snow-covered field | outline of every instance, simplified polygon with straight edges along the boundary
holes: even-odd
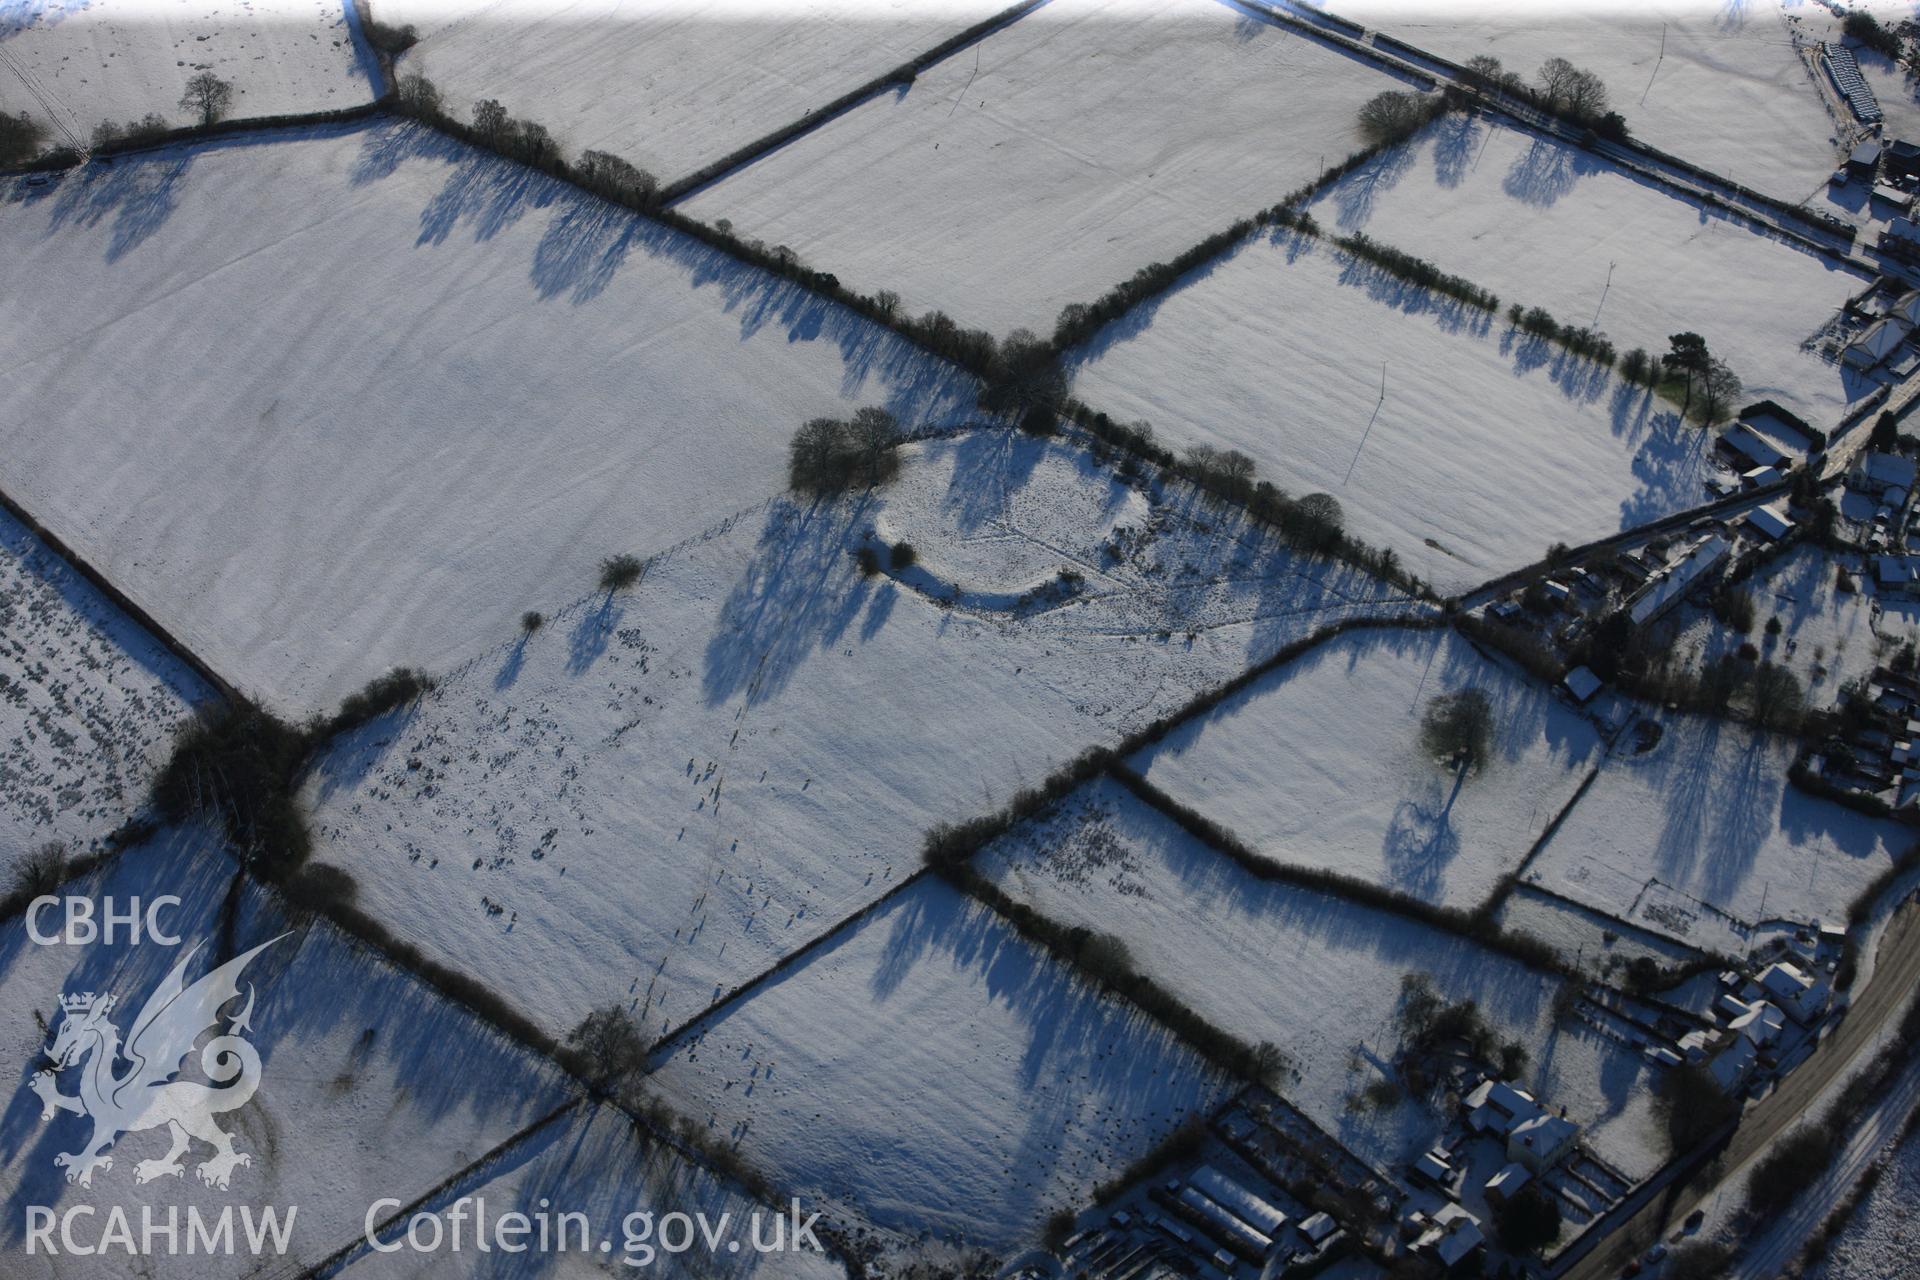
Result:
[[[150,778],[164,760],[175,730],[214,695],[198,677],[6,512],[0,510],[0,873],[25,851],[56,840],[80,852],[115,830],[140,806]]]
[[[1344,617],[1404,612],[1377,581],[1261,543],[1205,507],[1187,511],[1120,483],[1075,448],[995,430],[912,445],[899,478],[869,497],[811,506],[783,498],[753,511],[729,530],[658,561],[632,593],[579,599],[524,643],[498,634],[493,650],[452,674],[412,713],[341,741],[310,782],[321,859],[351,871],[368,910],[442,960],[499,987],[541,1024],[564,1033],[592,1008],[625,1001],[657,1035],[881,895],[915,867],[927,829],[993,810],[1091,745],[1111,742],[1292,640]],[[921,550],[915,581],[990,598],[1010,596],[1059,565],[1083,572],[1087,586],[1072,600],[993,608],[943,604],[892,576],[863,577],[851,555],[874,527]],[[1124,525],[1125,558],[1109,561],[1099,547]]]
[[[544,123],[569,152],[596,149],[613,152],[670,183],[819,109],[1014,4],[1014,0],[740,0],[515,0],[481,6],[446,0],[373,0],[375,19],[395,25],[412,24],[423,38],[398,63],[399,74],[423,73],[441,89],[450,110],[463,117],[474,100],[496,98],[511,115]]]
[[[1920,1131],[1908,1131],[1886,1164],[1872,1192],[1861,1203],[1824,1262],[1807,1273],[1807,1280],[1909,1280],[1916,1254],[1920,1254],[1920,1217],[1916,1217],[1915,1206],[1920,1203]]]
[[[1545,687],[1482,655],[1453,632],[1367,629],[1334,639],[1260,679],[1205,717],[1188,722],[1130,762],[1173,799],[1199,811],[1275,861],[1333,870],[1433,902],[1476,908],[1519,862],[1602,756],[1597,730]],[[1422,717],[1435,698],[1469,687],[1483,692],[1491,703],[1495,735],[1488,764],[1466,775],[1426,755],[1420,744]],[[1316,731],[1337,724],[1339,733]]]
[[[50,129],[49,146],[64,141],[63,129],[84,143],[102,120],[121,125],[158,113],[172,128],[198,123],[198,116],[180,103],[188,80],[206,70],[233,86],[227,117],[242,118],[336,110],[368,103],[377,95],[378,69],[370,54],[357,50],[345,7],[352,0],[10,0],[0,4],[0,110],[13,115],[23,111]]]
[[[1762,658],[1790,668],[1802,680],[1811,706],[1827,706],[1836,700],[1841,684],[1868,674],[1914,636],[1920,623],[1920,607],[1910,600],[1875,592],[1858,556],[1832,557],[1817,547],[1801,546],[1788,551],[1743,585],[1754,603],[1754,629],[1744,636],[1717,621],[1709,611],[1687,604],[1668,625],[1676,629],[1675,646],[1708,664],[1750,642]],[[1838,570],[1843,567],[1857,589],[1840,591]],[[1778,618],[1782,629],[1777,638],[1765,632],[1770,619]]]
[[[474,1214],[482,1208],[490,1222],[515,1211],[538,1223],[540,1213],[584,1213],[593,1230],[583,1251],[577,1229],[536,1261],[528,1254],[425,1253],[405,1246],[404,1225],[380,1235],[383,1248],[401,1247],[392,1253],[361,1247],[328,1280],[551,1280],[598,1280],[629,1267],[639,1274],[732,1280],[757,1275],[773,1280],[846,1280],[844,1268],[807,1248],[772,1250],[775,1241],[792,1244],[791,1223],[776,1234],[775,1209],[760,1205],[662,1142],[648,1142],[621,1111],[584,1105],[549,1123],[474,1171],[444,1187],[417,1212],[437,1215],[450,1235],[459,1225],[471,1232]],[[697,1235],[693,1251],[670,1253],[683,1242],[676,1226],[663,1231],[660,1222],[673,1213],[703,1213],[723,1244],[710,1255]],[[609,1254],[598,1251],[602,1238],[613,1242]],[[755,1241],[770,1248],[765,1254],[754,1249]],[[554,1222],[554,1241],[560,1242],[560,1225]]]
[[[1794,744],[1735,724],[1688,716],[1665,716],[1659,744],[1643,755],[1622,754],[1606,761],[1599,777],[1531,865],[1529,881],[1703,950],[1744,954],[1752,926],[1770,920],[1842,920],[1854,896],[1912,842],[1907,830],[1808,795],[1787,783]],[[1617,749],[1630,752],[1633,735],[1628,733]]]
[[[1353,1103],[1396,1050],[1402,976],[1425,972],[1445,1000],[1474,999],[1502,1035],[1518,1038],[1533,1056],[1527,1076],[1545,1102],[1565,1106],[1577,1124],[1600,1127],[1587,1138],[1603,1156],[1636,1176],[1652,1171],[1659,1154],[1638,1055],[1584,1028],[1556,1028],[1551,1010],[1557,981],[1439,930],[1330,896],[1255,879],[1229,859],[1201,845],[1115,783],[1102,781],[1084,788],[1049,814],[991,846],[975,864],[1011,894],[1059,922],[1112,933],[1126,942],[1137,967],[1186,999],[1213,1023],[1251,1041],[1270,1040],[1290,1055],[1296,1072],[1281,1092],[1356,1153],[1383,1168],[1395,1168],[1429,1145],[1449,1118],[1414,1100],[1378,1110]]]
[[[1920,79],[1882,54],[1850,42],[1863,78],[1867,81],[1884,113],[1884,137],[1912,140],[1920,136]],[[1874,5],[1879,21],[1890,27],[1915,16],[1911,2],[1894,5]],[[1840,40],[1842,22],[1829,18],[1823,31],[1817,20],[1826,16],[1815,7],[1804,20],[1814,35]]]
[[[25,1206],[94,1206],[96,1218],[77,1224],[82,1240],[100,1234],[110,1205],[126,1209],[139,1239],[141,1206],[152,1206],[163,1222],[169,1206],[194,1207],[211,1219],[233,1202],[294,1212],[290,1248],[278,1264],[302,1271],[358,1239],[369,1204],[384,1196],[410,1202],[563,1102],[569,1086],[557,1069],[500,1038],[413,980],[323,925],[294,921],[256,888],[241,892],[233,919],[234,954],[268,943],[240,974],[240,1001],[252,993],[249,1037],[264,1065],[252,1101],[216,1119],[252,1163],[233,1170],[227,1190],[204,1185],[196,1172],[213,1151],[196,1142],[181,1175],[137,1183],[140,1161],[161,1159],[168,1145],[164,1130],[129,1131],[114,1144],[112,1168],[96,1170],[89,1189],[68,1184],[53,1156],[82,1149],[91,1127],[86,1118],[65,1114],[43,1124],[40,1101],[25,1085],[49,1039],[30,1012],[57,1030],[60,996],[92,991],[117,997],[110,1019],[125,1038],[149,994],[189,948],[200,947],[183,975],[189,983],[211,969],[234,867],[205,833],[174,829],[122,855],[85,884],[99,911],[109,895],[123,908],[134,895],[177,894],[183,905],[160,919],[184,939],[179,948],[152,943],[79,946],[34,945],[17,916],[0,931],[0,1001],[13,1015],[0,1045],[0,1069],[14,1085],[0,1121],[0,1192],[7,1212],[0,1229],[9,1277],[197,1278],[239,1270],[209,1271],[209,1259],[185,1251],[170,1256],[162,1245],[136,1264],[118,1250],[87,1258],[24,1249]],[[79,1069],[70,1068],[55,1079],[62,1094],[75,1095]],[[188,1059],[184,1078],[200,1079],[197,1053]],[[243,1013],[238,1000],[224,1014]]]
[[[1603,980],[1620,976],[1612,971],[1644,955],[1665,966],[1683,963],[1699,954],[1692,949],[1657,934],[1622,927],[1618,920],[1570,902],[1548,896],[1523,883],[1503,901],[1496,918],[1503,928],[1531,936],[1554,946],[1568,963],[1579,963],[1584,970]]]
[[[1260,476],[1294,493],[1324,490],[1343,504],[1348,532],[1395,550],[1409,569],[1444,588],[1458,590],[1538,559],[1553,541],[1581,542],[1705,501],[1709,436],[1680,422],[1676,413],[1588,364],[1509,330],[1504,321],[1440,300],[1318,241],[1289,233],[1255,242],[1118,321],[1079,354],[1075,391],[1117,420],[1148,419],[1167,443],[1237,448],[1255,459]]]
[[[1697,331],[1745,383],[1743,402],[1764,397],[1777,400],[1822,429],[1832,429],[1847,404],[1874,390],[1875,384],[1800,348],[1869,283],[1865,277],[1640,180],[1579,150],[1488,121],[1453,115],[1329,188],[1311,207],[1324,224],[1343,233],[1358,230],[1490,289],[1506,303],[1543,307],[1561,323],[1594,327],[1610,335],[1620,353],[1637,346],[1661,354],[1671,333]]]
[[[1321,7],[1458,62],[1480,55],[1492,55],[1531,83],[1545,60],[1561,56],[1603,79],[1612,108],[1623,115],[1632,134],[1660,149],[1791,203],[1817,194],[1840,157],[1836,126],[1812,80],[1811,65],[1795,51],[1787,13],[1803,18],[1805,39],[1818,43],[1827,26],[1827,12],[1812,0],[1736,0],[1366,0],[1318,0]]]
[[[909,1236],[922,1232],[1005,1253],[1034,1242],[1049,1213],[1083,1205],[1095,1185],[1121,1171],[1187,1117],[1208,1112],[1230,1093],[1230,1085],[1159,1025],[1073,979],[991,913],[930,876],[745,1000],[698,1024],[674,1044],[648,1080],[652,1087],[802,1197]]]
[[[1360,104],[1381,91],[1408,87],[1377,66],[1216,0],[1054,0],[976,47],[927,71],[905,92],[883,95],[695,196],[683,208],[703,220],[729,219],[741,233],[791,246],[803,260],[863,290],[895,290],[909,312],[944,310],[962,325],[1003,334],[1021,325],[1048,334],[1063,304],[1089,301],[1150,263],[1166,260],[1239,218],[1272,204],[1360,146],[1354,120]]]
[[[72,175],[51,188],[5,187],[0,239],[11,286],[0,329],[10,362],[0,374],[0,483],[230,680],[284,712],[321,710],[396,663],[444,669],[495,644],[526,608],[555,609],[584,591],[606,554],[659,552],[783,489],[787,439],[809,417],[884,404],[910,426],[969,415],[972,384],[874,326],[649,222],[407,124],[377,124],[179,147]]]

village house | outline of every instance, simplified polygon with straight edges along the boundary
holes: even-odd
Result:
[[[1415,1215],[1412,1220],[1420,1230],[1411,1247],[1413,1252],[1431,1255],[1449,1275],[1467,1274],[1473,1270],[1474,1260],[1484,1247],[1485,1237],[1478,1219],[1457,1203],[1448,1202],[1430,1215]]]
[[[1541,1105],[1531,1094],[1504,1081],[1486,1079],[1462,1100],[1467,1112],[1466,1124],[1472,1132],[1488,1134],[1505,1139],[1508,1159],[1537,1174],[1556,1165],[1574,1149],[1579,1139],[1579,1127]]]
[[[1657,573],[1627,600],[1630,619],[1637,626],[1644,626],[1656,620],[1681,600],[1694,585],[1707,580],[1725,562],[1731,551],[1731,544],[1722,534],[1714,533],[1699,541],[1679,559]]]
[[[1781,961],[1768,966],[1742,989],[1741,997],[1751,1005],[1770,1001],[1796,1023],[1805,1026],[1817,1021],[1826,1011],[1831,993],[1825,982],[1817,980],[1792,963]]]

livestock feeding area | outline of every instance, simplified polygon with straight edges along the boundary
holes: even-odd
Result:
[[[1906,4],[1754,0],[712,0],[0,0],[0,1082],[0,1275],[65,1280],[576,1280],[634,1272],[766,1280],[1433,1280],[1893,1278],[1911,1253],[1920,1026],[1920,339],[1920,23]]]

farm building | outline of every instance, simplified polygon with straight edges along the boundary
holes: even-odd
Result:
[[[1856,119],[1864,124],[1873,124],[1882,120],[1884,114],[1870,86],[1860,72],[1854,53],[1843,44],[1833,41],[1824,41],[1821,47],[1821,59],[1835,87],[1848,104]]]
[[[1505,1138],[1509,1159],[1536,1173],[1556,1164],[1574,1149],[1580,1135],[1578,1126],[1545,1108],[1530,1093],[1504,1081],[1486,1079],[1465,1097],[1462,1105],[1468,1110],[1467,1125],[1471,1130]]]
[[[1747,517],[1747,524],[1767,540],[1772,541],[1784,537],[1795,528],[1795,523],[1785,512],[1783,503],[1772,503],[1755,508]]]
[[[1630,619],[1636,626],[1643,626],[1655,620],[1683,598],[1694,585],[1708,579],[1728,557],[1731,547],[1726,537],[1717,533],[1708,536],[1695,545],[1681,558],[1656,574],[1628,600]]]
[[[1889,141],[1882,150],[1882,159],[1888,176],[1904,179],[1920,177],[1920,145],[1902,140],[1897,139]]]
[[[1796,1022],[1804,1026],[1815,1020],[1825,1011],[1830,993],[1826,984],[1816,980],[1794,964],[1782,961],[1770,965],[1754,978],[1742,992],[1743,998],[1756,1005],[1771,1001]]]
[[[1517,1125],[1508,1137],[1507,1156],[1535,1173],[1540,1173],[1557,1165],[1570,1154],[1578,1143],[1580,1128],[1562,1116],[1543,1111]]]
[[[1897,210],[1901,214],[1911,213],[1913,204],[1913,194],[1890,183],[1875,183],[1872,188],[1871,196],[1873,200]]]
[[[1807,425],[1769,402],[1762,402],[1744,409],[1735,425],[1724,432],[1718,444],[1743,464],[1742,470],[1752,467],[1777,467],[1782,469],[1803,464],[1820,443]],[[1879,347],[1890,339],[1876,337],[1871,345],[1875,362],[1886,358],[1912,332],[1913,324],[1906,320],[1897,305],[1867,330],[1868,334],[1878,330],[1891,336],[1892,345],[1882,352]],[[1864,333],[1859,341],[1866,342]]]
[[[1896,315],[1890,314],[1874,321],[1844,349],[1842,362],[1850,368],[1865,370],[1877,367],[1898,352],[1912,331],[1911,323]]]
[[[1881,160],[1881,147],[1877,141],[1870,138],[1861,140],[1851,151],[1846,162],[1845,171],[1850,178],[1869,180],[1875,176]]]
[[[1433,1213],[1422,1232],[1413,1243],[1413,1252],[1431,1254],[1449,1274],[1464,1274],[1472,1270],[1471,1262],[1484,1247],[1485,1239],[1479,1220],[1457,1203],[1450,1202]]]
[[[1271,1237],[1284,1230],[1288,1222],[1288,1215],[1256,1193],[1209,1165],[1203,1165],[1190,1176],[1190,1184],[1255,1231]]]
[[[1896,592],[1912,594],[1920,587],[1920,577],[1916,573],[1915,557],[1902,555],[1887,554],[1874,557],[1876,584],[1882,592]]]
[[[1851,479],[1852,487],[1876,496],[1893,489],[1911,492],[1916,478],[1916,465],[1914,459],[1898,454],[1871,451],[1863,453],[1855,465]]]
[[[1583,704],[1590,700],[1601,687],[1603,682],[1586,666],[1582,665],[1570,670],[1561,682],[1577,703]]]
[[[1877,242],[1879,248],[1892,255],[1909,259],[1920,255],[1920,224],[1916,224],[1911,217],[1899,217],[1889,221]]]
[[[1484,1185],[1483,1191],[1490,1205],[1497,1207],[1509,1200],[1530,1182],[1532,1176],[1529,1171],[1517,1162],[1510,1162],[1490,1177]]]

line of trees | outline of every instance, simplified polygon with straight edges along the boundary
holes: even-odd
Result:
[[[1556,343],[1576,355],[1603,367],[1612,368],[1616,363],[1616,350],[1610,339],[1602,332],[1585,326],[1563,325],[1543,308],[1536,306],[1523,308],[1519,303],[1510,305],[1507,314],[1508,323],[1515,329],[1530,336]]]
[[[157,812],[170,823],[182,823],[203,815],[221,823],[234,850],[268,881],[287,882],[298,872],[312,850],[311,835],[296,794],[299,774],[310,754],[326,741],[420,697],[434,688],[432,679],[410,668],[399,668],[377,678],[343,701],[337,712],[295,726],[248,702],[226,703],[195,718],[182,729],[152,785],[152,801]]]
[[[1611,141],[1626,141],[1628,132],[1623,116],[1610,109],[1609,93],[1602,79],[1559,56],[1545,60],[1531,84],[1518,74],[1505,69],[1498,58],[1482,54],[1468,60],[1463,69],[1468,83],[1486,92],[1502,94],[1530,104],[1543,111]]]
[[[1844,34],[1869,49],[1895,61],[1899,61],[1903,51],[1901,38],[1897,33],[1884,27],[1873,14],[1856,8],[1846,16],[1843,25]]]
[[[1374,240],[1361,231],[1334,240],[1337,246],[1352,255],[1371,262],[1392,274],[1417,286],[1449,297],[1489,312],[1498,312],[1499,300],[1495,294],[1459,276],[1443,272],[1435,265],[1414,255]]]
[[[141,119],[118,124],[110,120],[102,120],[94,128],[91,135],[91,146],[96,151],[119,145],[142,145],[161,141],[172,131],[172,127],[165,118],[157,113],[150,112]]]
[[[205,70],[189,78],[178,107],[193,114],[197,125],[205,129],[225,117],[234,97],[233,84]],[[47,127],[23,111],[15,116],[0,112],[0,167],[28,162],[40,154],[48,138]],[[139,120],[120,124],[104,119],[93,128],[90,142],[94,149],[125,143],[140,144],[161,139],[173,130],[164,117],[151,111]]]
[[[904,336],[931,353],[956,364],[991,383],[1002,366],[996,365],[1000,344],[985,330],[964,328],[943,312],[932,311],[918,317],[904,315],[898,294],[885,290],[869,295],[846,288],[834,274],[812,269],[789,247],[740,236],[726,218],[708,225],[661,206],[661,184],[648,171],[606,151],[588,151],[570,163],[544,126],[513,118],[496,99],[475,102],[466,121],[454,117],[437,87],[417,72],[399,79],[394,104],[401,113],[424,121],[452,136],[573,183],[631,209],[648,214],[667,225],[772,274],[815,291]]]
[[[1355,151],[1273,205],[1212,234],[1167,262],[1148,264],[1089,303],[1072,303],[1063,308],[1056,322],[1052,345],[1062,353],[1089,339],[1105,325],[1150,298],[1170,288],[1181,276],[1231,251],[1256,231],[1283,225],[1317,236],[1319,228],[1303,208],[1320,192],[1395,144],[1377,141]]]
[[[1282,223],[1314,230],[1311,217],[1295,210],[1315,192],[1378,152],[1378,147],[1359,151],[1274,207],[1236,223],[1167,263],[1149,265],[1094,304],[1065,307],[1050,341],[1020,329],[999,340],[984,330],[964,328],[938,310],[914,318],[902,314],[899,296],[887,290],[868,296],[845,288],[834,275],[809,268],[790,248],[740,237],[725,218],[706,225],[658,205],[660,186],[650,174],[607,152],[588,152],[570,164],[543,127],[514,119],[496,99],[475,102],[467,122],[452,118],[438,89],[416,72],[398,80],[396,108],[455,137],[585,187],[769,272],[825,295],[981,378],[983,407],[1012,413],[1037,431],[1061,416],[1072,416],[1096,437],[1096,457],[1103,446],[1121,450],[1247,508],[1256,518],[1274,525],[1291,544],[1352,563],[1416,593],[1424,585],[1402,570],[1392,549],[1375,549],[1345,535],[1338,523],[1338,504],[1323,495],[1294,500],[1269,482],[1255,480],[1245,455],[1193,452],[1183,459],[1154,443],[1147,423],[1124,425],[1069,401],[1060,353],[1130,307],[1170,286],[1181,274],[1231,247],[1259,227]],[[879,483],[893,473],[856,422],[821,421],[804,426],[790,447],[790,482],[802,492],[826,492],[857,482]]]
[[[1123,940],[1087,928],[1062,924],[1009,894],[969,865],[963,863],[938,866],[936,872],[958,889],[990,909],[1023,938],[1068,967],[1096,989],[1112,992],[1133,1004],[1222,1071],[1253,1084],[1276,1085],[1294,1066],[1285,1051],[1271,1041],[1247,1042],[1209,1019],[1176,993],[1137,968]]]

